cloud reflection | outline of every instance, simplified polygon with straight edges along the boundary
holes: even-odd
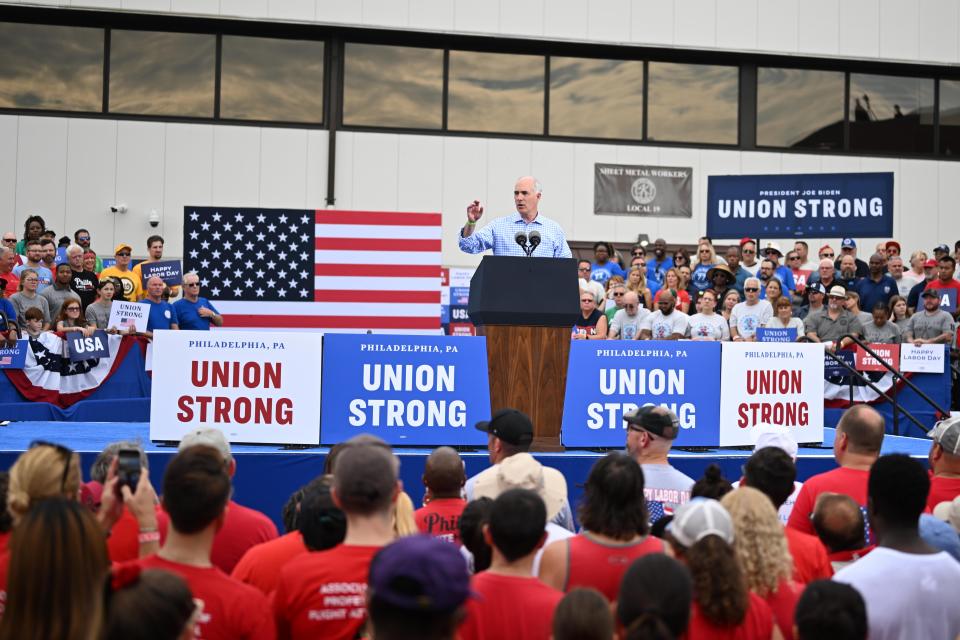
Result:
[[[550,134],[604,138],[642,139],[643,78],[643,61],[604,60],[552,57],[550,63]]]
[[[448,126],[450,130],[481,131],[539,134],[543,133],[544,97],[544,57],[540,56],[455,51],[451,51],[449,66]]]
[[[898,117],[919,113],[921,124],[932,124],[932,116],[934,85],[933,79],[860,74],[850,74],[850,107],[852,120],[858,103],[866,109],[864,96],[868,96],[870,120],[877,121],[889,120]]]
[[[844,73],[838,72],[775,68],[759,68],[758,81],[757,144],[765,146],[790,147],[814,133],[843,120],[844,84]],[[835,141],[838,148],[842,144],[842,137]]]
[[[739,71],[737,67],[654,62],[649,63],[648,136],[650,140],[728,144],[736,144],[738,140],[738,123]]]

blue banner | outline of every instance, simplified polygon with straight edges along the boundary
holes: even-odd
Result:
[[[774,328],[758,327],[756,331],[756,337],[758,342],[795,342],[797,339],[797,328]]]
[[[957,309],[957,290],[952,288],[942,288],[938,289],[941,299],[940,308],[952,314],[956,313]]]
[[[843,174],[745,175],[741,176],[709,176],[707,200],[707,235],[714,238],[769,237],[783,238],[824,237],[891,237],[893,229],[893,173],[847,173]]]
[[[148,263],[142,263],[141,270],[144,288],[149,280],[153,276],[160,277],[166,285],[171,286],[179,285],[182,280],[182,267],[180,261],[176,260],[167,260]]]
[[[104,330],[97,330],[89,337],[84,337],[81,333],[76,331],[67,333],[66,338],[68,345],[69,357],[71,362],[79,362],[94,359],[110,357],[107,335]]]
[[[24,369],[26,357],[29,347],[29,339],[23,339],[17,341],[15,346],[0,348],[0,369]]]
[[[653,404],[666,406],[678,416],[682,430],[675,444],[680,447],[695,446],[719,446],[720,383],[719,378],[721,347],[719,342],[625,341],[573,341],[571,345],[561,433],[562,445],[569,447],[624,447],[626,440],[626,431],[623,415],[641,405]]]
[[[361,433],[369,433],[380,437],[392,445],[486,445],[487,435],[474,428],[476,423],[490,418],[490,402],[485,337],[326,334],[323,347],[321,444],[331,444],[343,441]]]
[[[850,371],[835,361],[835,360],[825,353],[824,358],[824,375],[825,379],[840,377],[846,377],[850,375]],[[856,354],[852,351],[847,351],[839,350],[832,353],[838,358],[843,361],[851,367],[855,368],[856,362]]]

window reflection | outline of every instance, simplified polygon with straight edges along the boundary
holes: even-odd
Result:
[[[343,123],[349,125],[439,129],[442,125],[443,50],[347,43],[345,49]]]
[[[648,139],[658,141],[693,142],[723,144],[736,144],[738,140],[738,112],[739,72],[738,67],[651,62],[649,66],[648,111]]]
[[[323,119],[323,88],[324,42],[248,37],[224,36],[222,40],[222,59],[220,117],[238,119],[320,123]]]
[[[451,51],[449,61],[448,129],[453,130],[542,134],[544,109],[544,58],[540,56]]]
[[[550,94],[549,133],[553,135],[580,136],[601,138],[642,139],[643,77],[643,61],[604,60],[552,57],[550,61]]]
[[[759,68],[757,94],[757,145],[764,146],[821,149],[841,149],[843,145],[844,91],[844,74],[839,72],[778,68]]]
[[[869,151],[929,152],[933,150],[933,98],[934,88],[933,79],[858,74],[850,74],[850,141],[852,150]]]
[[[954,81],[940,80],[940,152],[952,156],[960,155],[960,81]]]
[[[102,111],[103,48],[104,29],[12,23],[0,23],[0,107],[7,108],[89,111]]]
[[[211,35],[113,30],[111,36],[109,106],[110,112],[199,117],[212,117],[214,106],[215,36]]]

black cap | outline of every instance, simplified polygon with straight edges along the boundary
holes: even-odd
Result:
[[[494,414],[490,421],[481,421],[475,425],[478,430],[489,433],[510,444],[517,445],[526,445],[531,443],[533,439],[533,427],[532,423],[527,415],[517,410],[508,408],[501,410]]]
[[[939,298],[940,296],[939,290],[935,288],[929,288],[924,290],[921,294],[922,298],[930,297]]]
[[[626,414],[623,419],[633,428],[638,428],[668,439],[675,439],[679,432],[679,419],[668,409],[656,406],[646,405]]]

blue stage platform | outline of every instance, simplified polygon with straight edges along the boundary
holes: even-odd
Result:
[[[151,466],[151,478],[159,493],[165,467],[176,448],[150,443],[148,422],[16,422],[0,427],[0,469],[8,469],[33,440],[45,440],[64,444],[81,454],[85,477],[96,455],[109,443],[120,440],[138,440],[143,443]],[[233,445],[233,451],[239,465],[234,484],[236,501],[264,512],[280,525],[280,509],[291,493],[322,472],[328,448],[289,450],[276,446]],[[725,449],[690,452],[678,450],[671,455],[672,464],[693,478],[700,477],[708,463],[717,462],[730,480],[738,479],[750,451]],[[543,464],[559,469],[567,479],[572,504],[576,505],[590,467],[603,452],[583,450],[569,450],[561,453],[540,453],[534,454]],[[421,479],[425,459],[431,449],[415,448],[396,448],[401,461],[401,476],[406,490],[418,506],[422,502],[423,490]],[[820,448],[801,447],[798,459],[798,479],[802,480],[836,466],[832,455],[833,429],[826,429],[824,445]],[[929,449],[929,439],[888,436],[884,440],[883,453],[902,452],[925,460]],[[461,451],[469,476],[479,472],[489,464],[486,450]]]

